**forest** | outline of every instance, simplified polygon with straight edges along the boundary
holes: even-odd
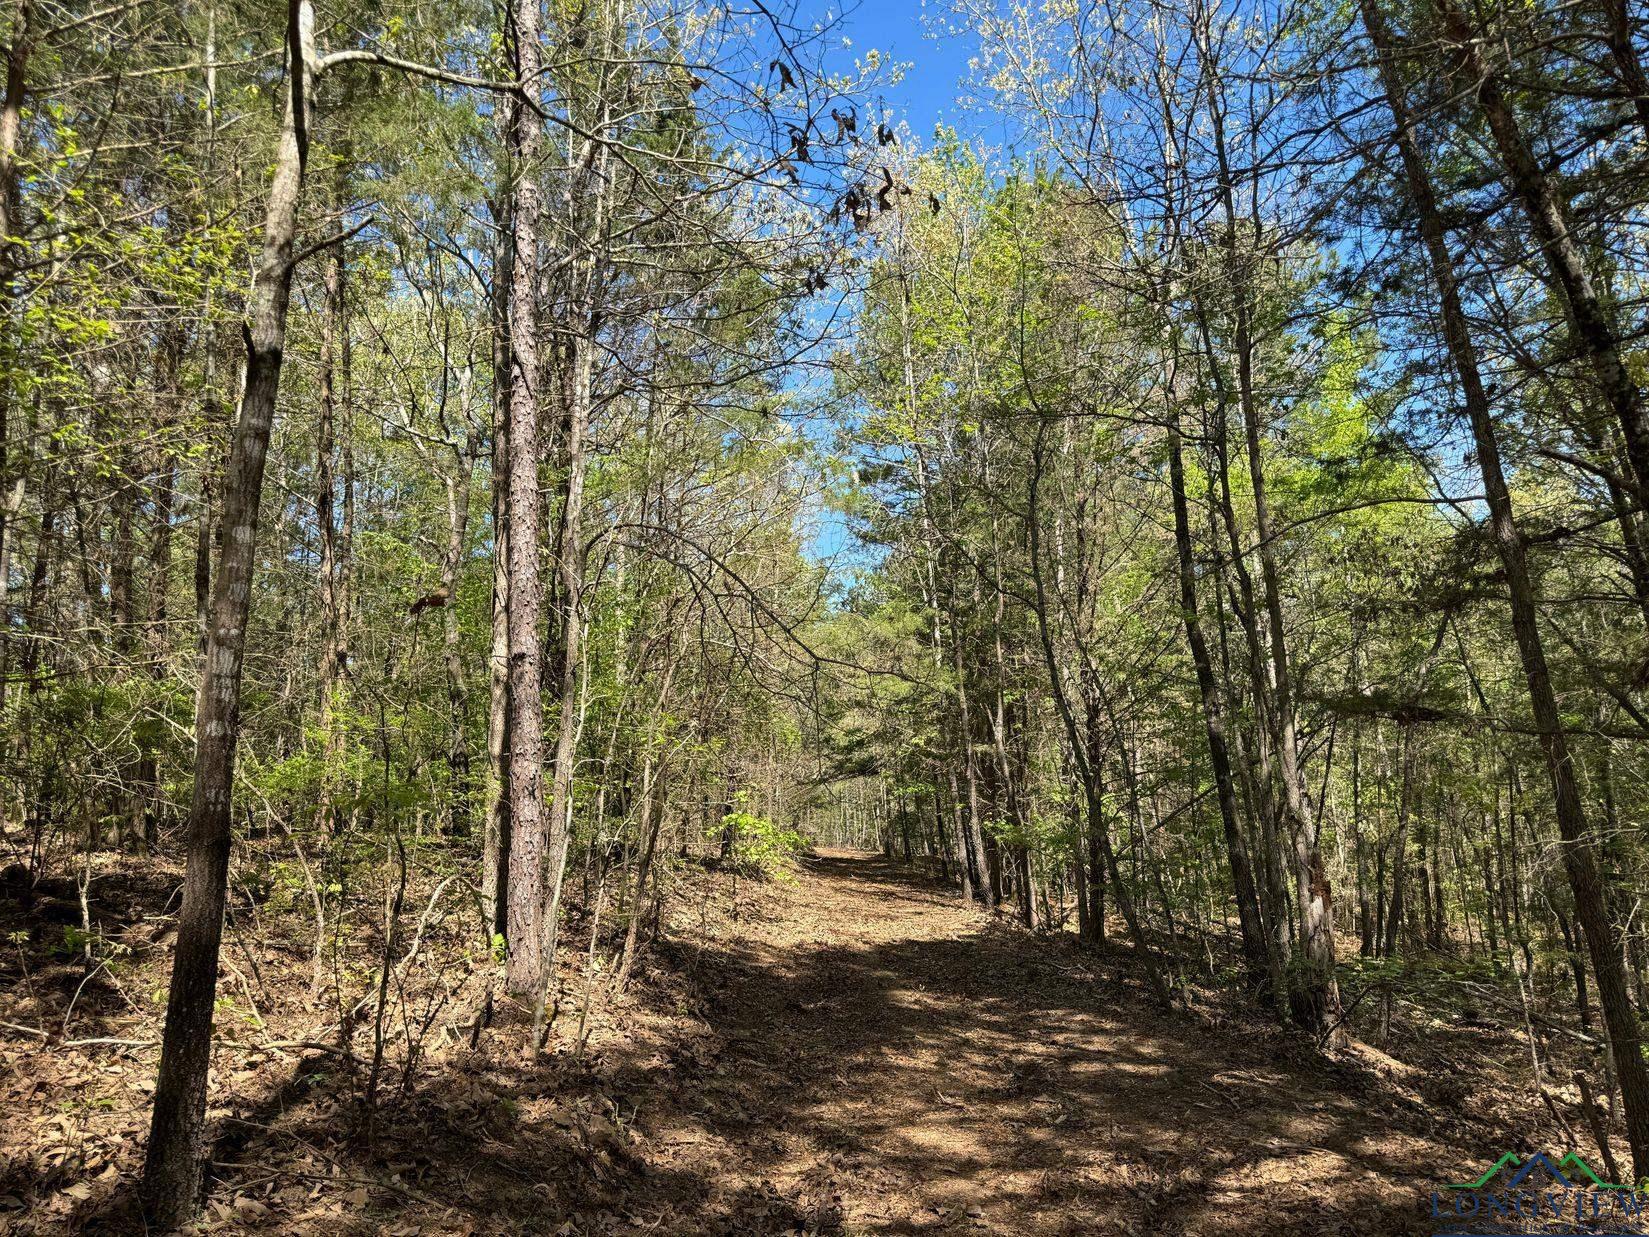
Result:
[[[0,0],[0,1232],[522,1234],[1361,1234],[1649,1231],[1649,8],[1629,0],[671,0]]]

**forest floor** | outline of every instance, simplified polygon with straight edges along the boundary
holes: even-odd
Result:
[[[677,919],[629,997],[594,1014],[588,1049],[526,1064],[521,1015],[503,1016],[475,1048],[458,1041],[431,1052],[410,1084],[381,1098],[365,1135],[335,1054],[272,1046],[218,1065],[212,1112],[220,1128],[206,1232],[611,1234],[925,1233],[1242,1235],[1435,1233],[1430,1191],[1546,1138],[1543,1116],[1511,1074],[1525,1045],[1479,1024],[1429,1027],[1421,1064],[1361,1046],[1330,1061],[1237,1000],[1192,997],[1190,1010],[1157,1011],[1124,944],[1092,955],[1067,936],[1037,938],[957,904],[953,893],[876,856],[828,850],[800,863],[795,881],[760,884],[709,874],[691,919]],[[111,1000],[86,1032],[132,1043],[44,1046],[21,1029],[47,1020],[0,999],[0,1232],[139,1232],[132,1197],[155,1056],[132,1011]],[[37,965],[30,984],[37,1006],[49,979]]]

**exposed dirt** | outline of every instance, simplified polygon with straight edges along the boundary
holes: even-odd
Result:
[[[714,989],[713,1026],[731,1049],[712,1069],[669,1088],[682,1115],[673,1120],[642,1106],[643,1143],[670,1147],[660,1166],[704,1184],[703,1200],[662,1214],[663,1230],[688,1231],[717,1201],[769,1190],[804,1224],[828,1231],[910,1233],[963,1227],[1005,1233],[1233,1234],[1433,1232],[1427,1212],[1435,1171],[1481,1159],[1482,1147],[1452,1143],[1426,1108],[1362,1069],[1330,1067],[1282,1035],[1215,1026],[1191,1013],[1156,1013],[1132,967],[1095,963],[1051,940],[1030,946],[1023,934],[963,909],[953,897],[872,856],[827,852],[807,865],[800,887],[704,970]]]
[[[1005,1234],[1431,1234],[1430,1190],[1541,1136],[1503,1071],[1513,1040],[1473,1041],[1459,1054],[1482,1072],[1468,1083],[1366,1051],[1332,1063],[1239,1004],[1162,1013],[1153,1007],[1125,946],[1084,954],[1069,937],[1037,939],[958,905],[952,893],[868,854],[825,851],[802,864],[795,883],[760,885],[705,875],[629,998],[595,1011],[588,1053],[572,1052],[578,1002],[561,1020],[561,1050],[543,1064],[526,1064],[520,1015],[504,1016],[474,1050],[458,1039],[431,1050],[405,1089],[389,1088],[366,1128],[358,1084],[334,1052],[220,1047],[214,1105],[220,1132],[205,1228],[213,1232],[691,1234],[995,1232]],[[9,1157],[0,1230],[140,1232],[132,1200],[154,1050],[139,1045],[45,1045],[24,1035],[0,1041],[8,1110],[0,1115],[0,1147]],[[107,994],[102,1034],[144,1041],[154,1035],[154,1013],[125,1011]],[[1500,1089],[1509,1103],[1473,1104],[1460,1096]],[[38,971],[30,1020],[46,1023]],[[266,1044],[307,1038],[271,1024]]]

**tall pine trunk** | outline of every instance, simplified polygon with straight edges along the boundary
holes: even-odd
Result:
[[[541,608],[539,455],[538,238],[541,223],[540,166],[543,123],[537,108],[525,103],[513,109],[509,148],[514,182],[511,214],[512,262],[509,308],[510,349],[508,491],[508,615],[509,779],[510,845],[508,879],[506,984],[513,993],[537,993],[546,980],[543,933],[545,830],[542,778],[543,750],[542,660],[539,629]],[[516,80],[531,101],[538,97],[541,61],[539,0],[516,0],[514,21]]]
[[[1627,992],[1619,935],[1609,915],[1595,850],[1545,656],[1534,591],[1501,462],[1497,437],[1436,195],[1418,147],[1394,53],[1394,44],[1376,0],[1360,0],[1361,15],[1377,54],[1381,79],[1393,118],[1405,175],[1438,291],[1445,342],[1460,385],[1478,456],[1493,540],[1506,576],[1514,635],[1527,682],[1535,726],[1551,780],[1564,863],[1574,897],[1577,918],[1585,937],[1622,1095],[1636,1179],[1649,1175],[1649,1071],[1645,1070],[1637,1017]]]

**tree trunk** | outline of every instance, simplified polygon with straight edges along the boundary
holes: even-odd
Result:
[[[538,993],[546,980],[543,928],[545,831],[542,777],[543,751],[542,656],[539,631],[541,602],[540,561],[538,283],[537,243],[541,220],[540,173],[542,118],[534,105],[513,108],[509,153],[514,174],[511,228],[513,256],[509,306],[510,380],[508,498],[509,766],[510,847],[508,879],[506,984],[513,993]],[[517,0],[514,13],[516,79],[531,100],[538,98],[541,61],[539,0]]]
[[[320,354],[315,478],[316,524],[319,547],[316,575],[323,642],[319,679],[322,768],[318,822],[323,835],[332,833],[335,824],[333,770],[337,767],[342,738],[336,715],[346,652],[344,624],[338,578],[336,492],[337,416],[341,375],[347,374],[348,328],[345,318],[345,258],[340,244],[328,253],[323,279],[322,333]],[[340,210],[345,206],[344,175],[341,164],[335,178],[334,207]]]
[[[1338,1034],[1340,1006],[1337,982],[1331,890],[1306,806],[1276,551],[1276,533],[1269,510],[1261,444],[1260,410],[1255,396],[1252,269],[1248,256],[1240,249],[1243,234],[1260,241],[1259,221],[1239,217],[1235,197],[1236,179],[1228,157],[1222,85],[1209,49],[1206,17],[1197,29],[1205,71],[1214,73],[1209,89],[1212,148],[1218,162],[1220,199],[1224,220],[1225,275],[1233,297],[1232,346],[1235,354],[1238,404],[1242,414],[1269,639],[1264,658],[1253,667],[1256,698],[1263,702],[1281,796],[1277,805],[1278,844],[1292,846],[1300,958],[1290,977],[1290,1005],[1296,1019],[1317,1034]]]
[[[222,535],[212,596],[210,625],[196,718],[196,768],[188,832],[187,865],[142,1190],[145,1209],[152,1222],[167,1228],[187,1222],[197,1211],[206,1145],[205,1114],[217,975],[230,854],[233,769],[240,717],[240,689],[264,469],[281,371],[292,278],[292,258],[308,144],[308,76],[313,57],[312,17],[307,0],[289,0],[287,36],[289,83],[274,176],[269,191],[262,251],[250,298],[242,395],[223,494]]]
[[[1576,911],[1592,960],[1594,977],[1620,1085],[1636,1179],[1649,1175],[1649,1072],[1645,1068],[1636,1016],[1628,996],[1618,934],[1610,919],[1571,756],[1546,663],[1533,586],[1526,563],[1524,541],[1513,514],[1488,401],[1462,303],[1443,220],[1413,132],[1390,38],[1376,0],[1360,0],[1363,21],[1375,48],[1409,188],[1438,289],[1445,341],[1462,391],[1475,442],[1494,542],[1505,572],[1514,634],[1529,690],[1531,709],[1552,785],[1565,867],[1573,893]]]
[[[1173,504],[1182,620],[1196,675],[1204,724],[1239,920],[1241,947],[1250,983],[1257,987],[1269,985],[1274,997],[1282,992],[1281,962],[1268,948],[1246,842],[1241,831],[1225,727],[1225,716],[1199,615],[1177,400],[1170,390],[1168,416],[1170,483]]]
[[[949,594],[948,616],[951,630],[951,646],[958,717],[958,727],[966,791],[965,805],[958,804],[964,814],[961,821],[961,836],[971,889],[975,900],[981,905],[994,910],[996,905],[987,871],[981,823],[981,804],[979,790],[979,775],[972,715],[954,587]]]
[[[510,381],[513,366],[510,349],[509,315],[512,262],[509,172],[505,167],[493,213],[496,243],[492,266],[493,282],[491,299],[493,388],[492,397],[491,518],[492,543],[491,636],[489,655],[488,771],[485,806],[481,900],[485,931],[490,939],[505,936],[511,846],[508,785],[509,773],[509,510],[509,420],[512,403]],[[499,100],[497,118],[506,150],[513,125],[513,101]]]
[[[1252,372],[1253,350],[1246,265],[1235,249],[1238,225],[1220,122],[1216,119],[1217,149],[1220,157],[1229,246],[1229,267],[1235,292],[1235,340],[1239,403],[1242,411],[1261,568],[1260,576],[1269,632],[1267,684],[1281,795],[1281,840],[1293,846],[1301,960],[1290,983],[1290,1001],[1295,1017],[1315,1034],[1336,1034],[1340,1015],[1331,895],[1327,875],[1305,806],[1280,579],[1275,550],[1276,533],[1270,517],[1261,446],[1261,425]]]
[[[1118,908],[1124,919],[1154,997],[1165,1007],[1173,1002],[1156,954],[1145,937],[1132,896],[1123,881],[1104,823],[1104,807],[1098,762],[1090,756],[1065,687],[1049,623],[1046,590],[1041,563],[1038,495],[1042,477],[1044,442],[1047,424],[1045,417],[1038,422],[1029,481],[1026,524],[1030,562],[1035,589],[1034,615],[1055,707],[1063,725],[1082,781],[1091,837],[1095,837],[1114,886]]]
[[[1578,926],[1572,926],[1567,916],[1560,910],[1553,910],[1563,940],[1575,994],[1577,1014],[1582,1030],[1590,1030],[1592,1026],[1591,1005],[1589,998],[1584,964],[1582,960],[1582,942],[1577,941]]]
[[[444,657],[448,703],[448,736],[447,759],[450,782],[448,828],[453,834],[467,834],[471,826],[471,766],[466,728],[467,698],[458,613],[458,599],[468,522],[472,470],[475,465],[467,451],[455,450],[445,482],[447,514],[447,539],[442,561],[442,586],[448,600],[442,611]]]
[[[1411,726],[1401,724],[1399,748],[1400,775],[1396,831],[1392,842],[1393,854],[1390,861],[1391,889],[1385,917],[1382,956],[1396,957],[1404,915],[1408,865],[1407,840],[1411,814],[1412,742]]]
[[[14,0],[9,43],[6,49],[4,93],[0,97],[0,320],[9,320],[9,308],[13,290],[11,283],[16,271],[13,236],[21,231],[21,214],[16,171],[16,158],[21,136],[21,119],[27,72],[34,36],[34,0]]]
[[[32,38],[33,0],[14,0],[10,42],[6,50],[4,91],[0,96],[0,492],[0,595],[0,718],[4,713],[11,656],[11,624],[9,604],[9,584],[13,528],[21,507],[25,481],[22,468],[15,479],[10,474],[10,423],[15,396],[11,378],[20,361],[13,351],[17,334],[13,323],[14,281],[18,265],[16,247],[10,238],[21,229],[15,156],[20,142],[22,105]]]
[[[594,340],[587,335],[575,341],[563,439],[563,483],[556,549],[557,584],[554,623],[554,694],[557,705],[557,734],[552,769],[552,783],[545,857],[545,972],[535,1016],[534,1045],[541,1044],[548,988],[553,981],[557,906],[570,843],[577,742],[580,725],[581,632],[584,553],[582,526],[583,491],[587,465],[586,438],[591,407],[591,374]],[[593,333],[593,319],[587,328]]]

